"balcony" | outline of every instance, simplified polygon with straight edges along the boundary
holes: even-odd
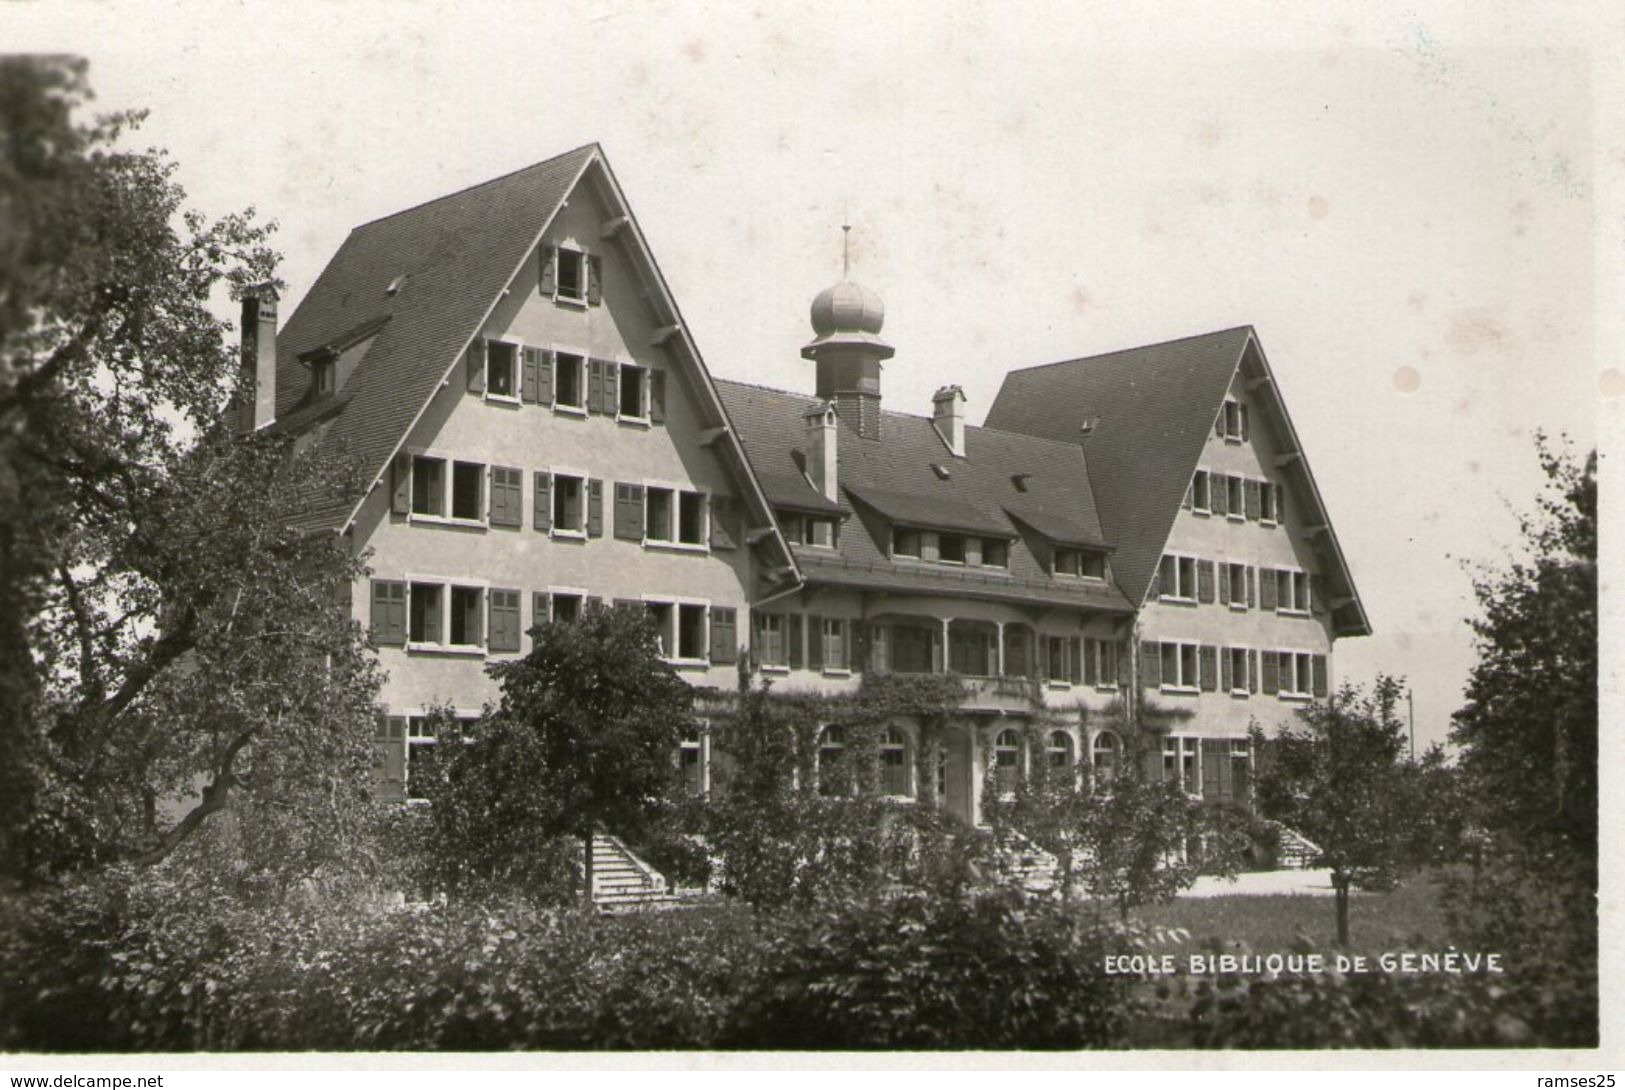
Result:
[[[1041,701],[1041,685],[1034,679],[1018,676],[963,678],[968,693],[961,705],[962,710],[972,712],[978,711],[999,713],[1012,712],[1028,712]]]

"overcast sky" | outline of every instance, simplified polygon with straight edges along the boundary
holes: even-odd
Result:
[[[1383,669],[1414,680],[1419,741],[1442,738],[1473,656],[1464,618],[1473,608],[1465,562],[1499,560],[1518,538],[1512,509],[1529,507],[1540,480],[1530,437],[1538,427],[1594,444],[1600,418],[1617,428],[1622,393],[1619,340],[1620,227],[1599,208],[1620,208],[1619,23],[1604,24],[1604,6],[1212,4],[1115,7],[825,3],[816,4],[291,4],[279,12],[169,3],[9,6],[0,15],[0,39],[20,49],[67,49],[88,55],[101,108],[149,107],[141,140],[170,149],[193,204],[214,215],[249,205],[279,222],[288,314],[352,226],[590,142],[602,143],[714,374],[810,391],[808,301],[840,273],[840,223],[853,223],[854,277],[882,294],[896,356],[883,377],[887,406],[924,413],[938,384],[961,383],[979,422],[1007,370],[1243,324],[1256,326],[1325,497],[1377,635],[1338,645],[1339,674],[1357,680]]]

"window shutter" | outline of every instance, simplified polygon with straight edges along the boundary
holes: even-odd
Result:
[[[596,359],[588,359],[586,364],[588,373],[587,409],[589,413],[601,414],[606,411],[603,402],[604,366],[603,361]]]
[[[1240,437],[1243,441],[1247,441],[1250,436],[1250,431],[1249,408],[1247,404],[1243,403],[1238,405],[1239,420],[1240,426]]]
[[[1209,505],[1211,512],[1215,515],[1225,515],[1229,514],[1228,475],[1215,474],[1210,477],[1210,494]]]
[[[1259,568],[1258,573],[1258,583],[1261,609],[1272,611],[1278,609],[1278,591],[1277,574],[1274,569]]]
[[[1198,650],[1200,686],[1204,691],[1216,691],[1218,682],[1217,648],[1212,645],[1201,645]]]
[[[538,274],[539,294],[546,296],[553,296],[556,291],[556,248],[545,244],[540,246],[538,252],[539,270]]]
[[[1246,604],[1249,608],[1253,608],[1256,603],[1255,584],[1255,569],[1251,566],[1247,566],[1245,570],[1246,596]]]
[[[1217,598],[1219,604],[1229,604],[1231,600],[1231,567],[1227,562],[1217,567]]]
[[[406,722],[404,717],[379,715],[376,719],[373,747],[374,751],[373,785],[375,796],[379,801],[400,803],[405,801],[405,746]]]
[[[1316,654],[1311,657],[1312,673],[1313,695],[1318,698],[1324,698],[1328,696],[1329,686],[1327,656]]]
[[[1083,642],[1081,638],[1075,636],[1068,639],[1068,680],[1076,684],[1083,680],[1084,671],[1082,663],[1083,653]]]
[[[619,365],[612,361],[602,361],[601,365],[603,376],[603,403],[602,412],[607,415],[619,415],[619,391],[620,369]]]
[[[711,511],[709,540],[711,548],[722,548],[731,549],[736,547],[735,534],[735,517],[736,505],[733,497],[724,496],[713,494],[710,498]]]
[[[1226,647],[1221,649],[1219,656],[1220,676],[1220,691],[1228,692],[1235,687],[1235,680],[1233,673],[1232,652],[1230,648]]]
[[[469,346],[466,357],[467,392],[483,395],[485,388],[485,341],[481,338],[475,338]]]
[[[1244,493],[1245,515],[1249,521],[1258,521],[1261,513],[1261,499],[1260,482],[1255,479],[1245,479],[1244,484]]]
[[[545,592],[537,591],[532,593],[532,630],[548,622],[550,618],[550,608],[549,595]]]
[[[734,663],[737,658],[737,614],[734,608],[712,607],[710,611],[710,631],[711,635],[710,662],[719,664]]]
[[[1050,678],[1049,669],[1049,637],[1042,634],[1036,634],[1034,640],[1037,671],[1036,676],[1040,682],[1048,682]]]
[[[1097,666],[1097,657],[1100,652],[1101,643],[1091,638],[1084,644],[1082,680],[1084,684],[1089,685],[1097,684],[1099,680],[1099,674]]]
[[[1140,649],[1140,660],[1142,684],[1146,688],[1158,688],[1161,684],[1161,651],[1160,644],[1154,641],[1142,641]]]
[[[411,483],[412,455],[405,453],[396,454],[392,464],[392,489],[391,510],[393,514],[404,515],[409,514],[411,501]]]
[[[789,640],[789,660],[788,664],[791,668],[798,669],[804,665],[803,645],[804,641],[804,615],[798,613],[786,615],[785,626],[788,630]]]
[[[1287,521],[1286,510],[1286,489],[1283,485],[1278,484],[1275,489],[1275,513],[1277,524],[1284,529]]]
[[[598,538],[603,537],[603,488],[604,482],[600,479],[591,479],[588,483],[588,512],[587,527],[589,537]]]
[[[551,475],[548,471],[538,470],[533,472],[533,525],[536,530],[547,531],[551,529]]]
[[[1123,650],[1127,647],[1126,643],[1121,650],[1118,644],[1106,642],[1103,648],[1104,655],[1103,682],[1109,685],[1116,686],[1119,682],[1119,664],[1123,656]]]
[[[616,493],[614,536],[620,539],[642,542],[644,535],[644,486],[618,483],[615,485]]]
[[[537,399],[537,377],[540,351],[529,346],[522,348],[522,367],[520,392],[521,400],[526,403],[535,403]]]
[[[829,637],[830,643],[826,649],[825,660],[826,667],[837,669],[849,669],[851,661],[849,651],[849,642],[855,623],[844,619],[836,619],[832,621],[833,635]]]
[[[405,642],[405,584],[398,581],[372,579],[371,584],[371,613],[370,620],[372,641],[379,646],[402,646]]]
[[[871,668],[877,672],[885,672],[889,670],[889,630],[886,626],[874,625],[867,628]]]
[[[1188,485],[1182,505],[1184,508],[1189,509],[1193,507],[1194,491],[1194,476],[1192,480]]]
[[[518,590],[506,590],[494,589],[489,592],[490,603],[489,648],[492,652],[515,652],[520,650],[520,598]]]
[[[1245,655],[1248,675],[1246,687],[1249,693],[1257,693],[1259,689],[1259,673],[1258,652],[1254,650],[1248,650]]]
[[[1226,432],[1224,407],[1222,404],[1215,422],[1215,435],[1221,438],[1225,437]]]
[[[587,257],[586,265],[587,279],[587,298],[589,305],[596,306],[602,303],[602,257],[597,254],[592,254]]]
[[[441,616],[442,600],[447,594],[445,587],[439,587],[436,593],[426,597],[424,612],[424,626],[425,642],[440,643],[444,637],[444,627]]]
[[[492,479],[490,525],[516,528],[522,525],[522,471],[516,468],[494,467],[491,472]]]
[[[1309,581],[1310,605],[1312,612],[1318,615],[1323,615],[1328,612],[1328,600],[1326,586],[1326,580],[1320,574],[1310,574]]]
[[[812,670],[821,670],[824,666],[824,641],[823,618],[816,615],[808,615],[807,620],[807,667]]]
[[[1153,570],[1149,583],[1147,594],[1148,600],[1154,600],[1161,596],[1162,590],[1161,564],[1158,568]],[[1166,557],[1162,563],[1166,564]]]
[[[1228,761],[1228,756],[1220,747],[1227,744],[1203,738],[1200,742],[1200,760],[1202,772],[1202,795],[1205,801],[1218,801],[1222,796],[1222,764]]]
[[[861,621],[851,621],[849,626],[851,645],[850,664],[861,670],[880,669],[871,662],[871,645],[872,635],[871,626]]]
[[[540,404],[551,406],[555,401],[554,382],[555,355],[553,351],[537,349],[537,387],[535,400]]]
[[[1261,660],[1262,688],[1263,693],[1270,695],[1277,694],[1279,690],[1280,676],[1280,666],[1277,652],[1267,650],[1260,652]]]
[[[664,423],[665,417],[666,373],[662,370],[651,370],[649,374],[650,392],[650,403],[649,414],[651,422],[658,423]]]
[[[1198,599],[1201,603],[1210,604],[1215,601],[1215,562],[1210,560],[1198,561],[1197,567],[1198,579]]]

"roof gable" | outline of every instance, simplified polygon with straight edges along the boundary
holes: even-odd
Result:
[[[1090,477],[1106,533],[1118,548],[1113,561],[1121,587],[1133,602],[1143,601],[1225,397],[1245,363],[1265,387],[1273,424],[1296,452],[1302,450],[1252,327],[1239,327],[1194,337],[1009,372],[987,417],[988,426],[1077,444],[1087,451]],[[1301,482],[1292,482],[1324,530],[1327,565],[1346,591],[1347,602],[1336,615],[1340,634],[1368,634],[1369,624],[1305,458]]]

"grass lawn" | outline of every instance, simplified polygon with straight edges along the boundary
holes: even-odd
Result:
[[[1168,904],[1146,907],[1133,914],[1139,923],[1184,929],[1191,934],[1189,942],[1158,949],[1171,953],[1202,952],[1216,937],[1228,947],[1241,942],[1253,953],[1289,952],[1306,936],[1315,950],[1331,950],[1336,938],[1335,899],[1331,896],[1279,895],[1235,895],[1180,899]],[[1355,951],[1371,954],[1413,946],[1419,937],[1429,948],[1444,948],[1447,928],[1433,873],[1416,874],[1394,891],[1386,893],[1353,892],[1350,905],[1351,945]]]

